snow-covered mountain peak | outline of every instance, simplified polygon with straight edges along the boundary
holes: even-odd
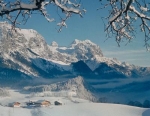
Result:
[[[0,22],[0,27],[6,27],[10,28],[11,26],[8,22],[4,21],[6,22]]]
[[[36,54],[40,56],[44,56],[42,55],[45,54],[46,50],[48,47],[48,46],[44,40],[44,38],[36,31],[32,29],[22,29],[16,28],[15,31],[11,29],[11,25],[6,22],[1,22],[0,25],[0,33],[1,43],[0,47],[1,47],[0,51],[4,51],[3,52],[7,50],[7,51],[11,52],[18,51],[16,52],[21,51],[22,51],[22,53],[27,55],[27,51],[29,50]]]
[[[4,37],[6,34],[5,32],[7,32],[7,36],[11,37],[6,39],[8,39],[12,38],[15,39],[19,39],[17,38],[21,36],[22,38],[23,36],[27,39],[29,39],[36,36],[38,33],[38,32],[32,29],[23,29],[17,28],[13,29],[12,26],[13,25],[11,25],[7,22],[0,22],[0,27],[1,35],[2,33]],[[16,36],[16,38],[14,38],[12,37]]]
[[[79,43],[88,44],[94,44],[94,43],[87,39],[82,41],[82,40],[75,39],[72,43],[71,45],[73,46],[74,45],[81,44]]]
[[[26,38],[27,39],[33,38],[33,37],[37,36],[38,32],[32,29],[19,29],[21,30],[16,30],[21,34],[23,34]]]
[[[71,44],[69,49],[72,49],[73,51],[72,55],[73,54],[75,54],[76,58],[82,60],[86,60],[95,58],[95,56],[102,57],[103,57],[103,54],[99,46],[89,40],[83,40],[83,41],[75,39],[73,43],[72,41],[72,44]]]
[[[58,43],[54,41],[51,43],[52,48],[53,47],[58,47]]]
[[[77,46],[87,46],[85,47],[95,46],[99,48],[100,50],[99,46],[89,40],[82,40],[84,41],[76,39],[71,43],[70,47],[71,46],[73,48]]]

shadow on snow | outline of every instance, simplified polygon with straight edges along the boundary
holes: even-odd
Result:
[[[142,116],[149,116],[150,114],[150,109],[147,110],[142,113]]]

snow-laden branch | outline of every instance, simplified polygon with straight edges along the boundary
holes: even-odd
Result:
[[[10,22],[12,23],[13,27],[17,27],[16,26],[21,23],[26,23],[27,21],[31,16],[34,11],[38,11],[39,12],[45,17],[47,21],[51,22],[55,20],[52,18],[50,18],[50,13],[49,15],[47,7],[49,4],[49,6],[53,4],[61,10],[64,15],[65,13],[65,18],[60,18],[62,19],[61,23],[58,23],[58,24],[60,27],[61,28],[66,25],[65,21],[72,15],[70,14],[80,14],[78,15],[82,16],[82,13],[86,11],[85,10],[80,8],[80,3],[77,2],[77,0],[43,0],[26,0],[24,3],[23,0],[14,0],[8,1],[4,0],[0,0],[0,16],[4,18]],[[18,22],[18,18],[21,17],[24,19],[20,22]]]
[[[101,4],[104,9],[108,8],[109,14],[109,15],[103,18],[104,20],[104,24],[107,20],[107,25],[105,25],[105,31],[107,35],[108,38],[115,36],[116,40],[118,44],[119,45],[121,41],[123,41],[125,38],[129,42],[134,38],[135,38],[136,33],[138,30],[139,28],[143,33],[144,31],[145,40],[144,38],[146,48],[149,49],[150,45],[149,46],[150,34],[150,9],[149,11],[150,5],[150,1],[146,0],[109,0],[106,2],[105,0],[101,0]]]

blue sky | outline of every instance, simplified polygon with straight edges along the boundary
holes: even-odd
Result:
[[[52,41],[56,41],[60,46],[67,46],[75,39],[83,40],[88,39],[97,44],[98,44],[103,52],[104,56],[113,58],[113,57],[123,62],[123,61],[128,62],[131,64],[133,64],[141,66],[150,66],[150,52],[147,52],[146,48],[144,46],[144,37],[141,33],[137,32],[136,38],[130,43],[126,45],[125,46],[126,42],[121,43],[121,47],[118,47],[117,43],[115,42],[115,38],[111,38],[106,41],[106,36],[104,30],[104,25],[101,19],[101,17],[108,13],[106,12],[108,11],[102,10],[97,11],[96,9],[100,7],[100,3],[96,0],[83,0],[81,1],[83,6],[87,11],[87,12],[82,19],[79,15],[74,15],[66,22],[68,27],[67,28],[63,28],[62,32],[58,33],[57,31],[58,27],[57,28],[57,23],[60,19],[58,15],[55,7],[51,9],[52,8],[49,8],[51,17],[55,18],[56,21],[49,23],[47,22],[45,18],[38,14],[34,14],[28,21],[26,25],[22,25],[21,28],[35,29],[36,30],[44,37],[49,45]]]

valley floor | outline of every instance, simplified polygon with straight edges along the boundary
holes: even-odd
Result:
[[[20,93],[22,92],[18,91],[11,90],[10,93],[10,97],[0,97],[0,104],[1,102],[0,111],[0,116],[149,116],[150,112],[150,109],[147,109],[129,106],[116,104],[96,103],[91,102],[87,100],[79,99],[74,97],[71,99],[66,98],[68,97],[34,97],[29,94],[25,93]],[[19,102],[22,104],[29,101],[30,100],[36,101],[39,100],[47,100],[51,102],[51,105],[48,107],[30,107],[24,108],[20,107],[18,108],[8,107],[8,104],[14,102]],[[62,103],[62,105],[58,106],[54,105],[54,101],[61,101]]]

